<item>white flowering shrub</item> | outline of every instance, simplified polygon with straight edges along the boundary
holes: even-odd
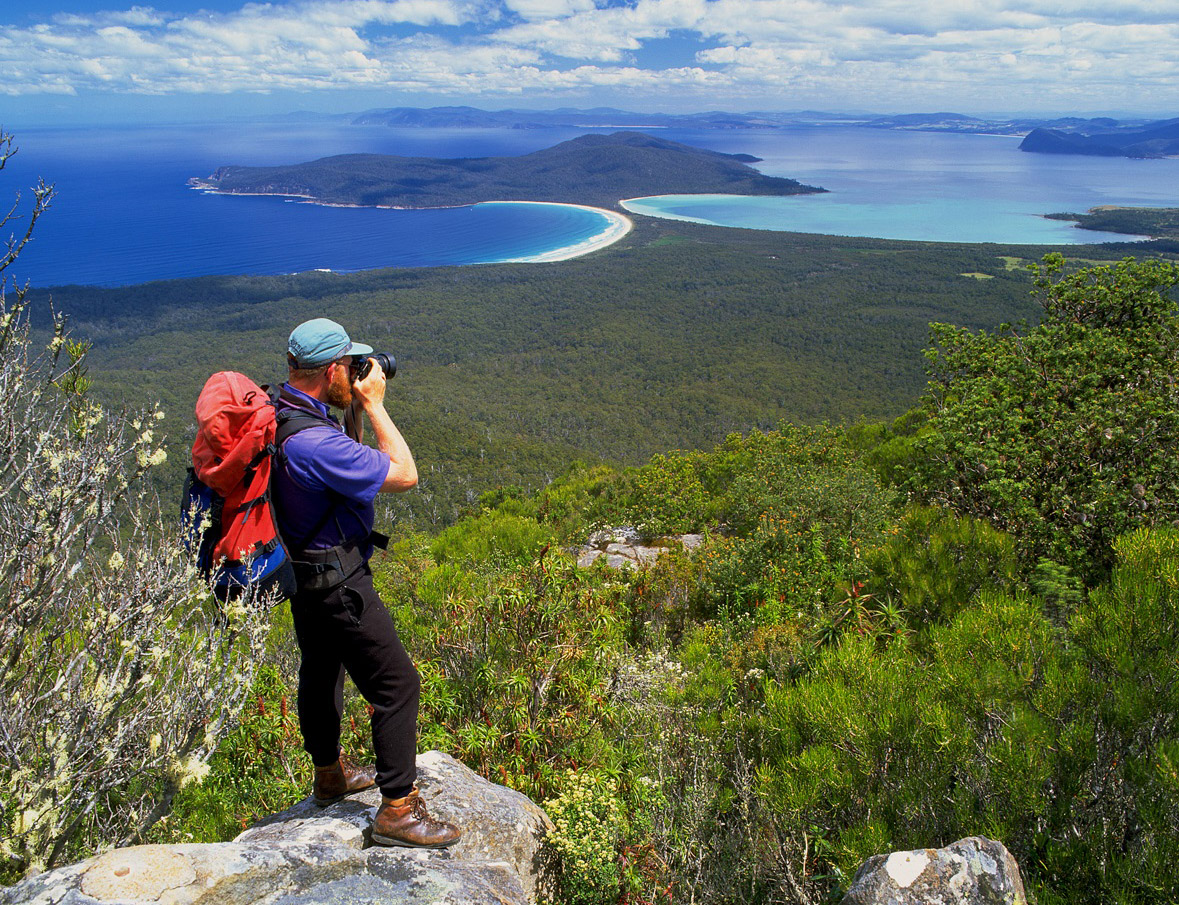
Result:
[[[587,773],[569,772],[564,789],[556,798],[545,802],[544,807],[553,822],[553,828],[547,836],[547,842],[557,859],[559,898],[562,905],[607,905],[618,901],[622,890],[619,853],[626,827],[623,809],[617,796],[603,777]]]
[[[162,513],[139,479],[165,456],[154,431],[159,411],[136,417],[107,411],[87,398],[82,365],[83,346],[68,339],[58,318],[47,347],[40,353],[30,337],[22,289],[5,296],[7,277],[0,284],[0,701],[0,876],[10,880],[110,845],[133,841],[164,813],[178,788],[203,776],[208,758],[250,689],[253,659],[263,641],[259,607],[239,606],[228,613],[216,606],[176,535],[177,516]],[[14,259],[0,259],[0,273]]]

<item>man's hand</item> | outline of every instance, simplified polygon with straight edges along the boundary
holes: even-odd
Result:
[[[352,382],[354,401],[359,400],[361,407],[371,412],[372,407],[382,405],[386,387],[386,379],[383,369],[376,365],[375,360],[370,367],[368,374],[361,380]]]
[[[385,372],[374,362],[365,378],[352,384],[354,406],[358,403],[368,415],[374,432],[377,445],[389,458],[389,470],[381,488],[381,492],[403,492],[417,485],[418,475],[411,451],[390,417],[383,403],[386,386]]]

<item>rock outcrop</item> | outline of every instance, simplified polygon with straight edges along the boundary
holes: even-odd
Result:
[[[579,568],[588,568],[600,560],[613,569],[645,568],[652,565],[675,544],[691,551],[703,543],[703,536],[698,534],[682,535],[651,539],[645,539],[632,527],[620,527],[595,532],[577,552]]]
[[[1008,850],[999,842],[981,837],[967,837],[943,848],[900,852],[872,857],[861,866],[842,901],[841,905],[1011,905],[1028,905],[1018,866]]]
[[[368,841],[368,828],[381,797],[375,788],[321,810],[309,799],[248,829],[232,842],[211,844],[147,845],[115,850],[80,863],[43,874],[0,892],[0,905],[297,905],[336,902],[370,905],[392,902],[408,905],[534,905],[544,888],[543,836],[552,825],[542,809],[522,794],[491,784],[452,758],[436,751],[418,757],[418,786],[432,813],[462,827],[464,836],[454,847],[437,851],[374,847]]]

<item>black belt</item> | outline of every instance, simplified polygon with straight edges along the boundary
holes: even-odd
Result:
[[[329,592],[342,584],[365,564],[366,558],[362,555],[357,545],[335,547],[321,551],[308,551],[291,561],[299,591]]]
[[[349,543],[322,550],[305,551],[291,558],[298,589],[319,592],[328,592],[342,584],[366,564],[367,558],[362,552],[360,543]],[[387,537],[373,531],[365,542],[384,549],[388,541]]]

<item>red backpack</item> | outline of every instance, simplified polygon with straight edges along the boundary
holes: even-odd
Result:
[[[213,374],[205,384],[196,402],[197,433],[182,502],[182,521],[187,529],[190,549],[196,549],[198,566],[213,579],[214,591],[222,598],[236,596],[249,587],[262,592],[277,588],[281,600],[291,597],[296,587],[289,555],[279,533],[270,491],[270,478],[274,459],[286,437],[323,421],[306,410],[288,409],[279,432],[274,403],[267,390],[238,372],[224,371]]]

